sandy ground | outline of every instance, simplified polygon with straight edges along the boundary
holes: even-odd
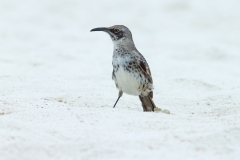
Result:
[[[110,0],[92,1],[56,1],[52,0],[26,1],[0,1],[0,130],[0,156],[1,160],[86,159],[159,159],[230,160],[240,160],[240,20],[240,4],[238,0],[184,1],[114,1]],[[113,45],[108,35],[104,33],[89,33],[90,29],[97,27],[111,26],[117,24],[124,24],[131,29],[137,48],[146,58],[151,68],[155,88],[154,95],[154,101],[159,108],[170,110],[171,114],[157,113],[143,113],[139,98],[124,94],[116,108],[112,108],[118,94],[111,76],[112,69],[111,62]]]

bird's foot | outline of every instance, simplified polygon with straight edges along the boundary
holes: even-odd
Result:
[[[165,109],[163,110],[160,108],[156,107],[155,109],[154,107],[154,112],[161,112],[166,114],[170,114],[170,111]]]
[[[162,111],[162,112],[166,114],[170,114],[170,111],[165,109]]]
[[[157,107],[155,109],[154,107],[154,112],[162,112],[162,109]]]

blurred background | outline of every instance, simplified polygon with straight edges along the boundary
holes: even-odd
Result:
[[[197,79],[203,82],[194,82],[204,86],[204,83],[220,88],[224,87],[228,88],[235,87],[239,80],[240,56],[240,10],[240,2],[237,0],[222,1],[216,0],[204,1],[181,0],[157,1],[151,0],[147,1],[112,1],[108,0],[94,1],[65,0],[57,1],[52,0],[30,1],[31,0],[16,1],[12,0],[8,1],[1,0],[0,11],[0,67],[1,65],[0,76],[10,76],[1,80],[6,85],[8,84],[12,87],[11,77],[15,77],[19,76],[18,79],[31,77],[27,84],[18,84],[26,89],[29,88],[29,93],[36,83],[47,89],[53,88],[52,94],[56,92],[55,88],[62,84],[69,83],[63,78],[82,80],[73,84],[73,88],[77,85],[88,90],[90,86],[88,82],[84,83],[84,79],[93,80],[97,82],[99,78],[104,78],[103,84],[108,88],[114,87],[111,77],[112,68],[111,63],[113,46],[109,36],[103,33],[89,33],[90,29],[97,27],[106,27],[118,24],[126,25],[132,32],[135,43],[139,51],[145,56],[152,70],[156,91],[163,95],[172,95],[174,91],[168,92],[169,88],[179,88],[176,94],[183,93],[192,95],[188,88],[185,93],[182,86],[188,83],[188,79]],[[178,82],[186,78],[186,82],[178,86],[174,86],[175,80]],[[6,87],[2,86],[1,88],[3,94]],[[89,83],[93,85],[94,81]],[[202,94],[201,90],[198,95]],[[14,93],[9,92],[9,95]]]
[[[33,154],[40,159],[57,155],[66,159],[75,157],[94,158],[103,156],[107,159],[125,158],[127,157],[147,159],[149,155],[165,157],[167,159],[181,155],[184,159],[188,156],[202,159],[206,159],[203,154],[209,154],[208,159],[234,159],[238,153],[240,129],[237,125],[240,121],[240,97],[240,0],[203,0],[199,1],[189,0],[161,0],[135,1],[123,0],[119,1],[107,0],[96,1],[90,0],[0,0],[0,115],[2,119],[0,126],[0,154],[5,158],[19,159],[18,155],[23,155],[20,159],[32,159]],[[91,28],[102,27],[108,27],[113,25],[125,25],[131,30],[136,47],[146,58],[151,69],[155,88],[154,93],[154,101],[159,108],[170,110],[171,115],[157,114],[152,115],[142,113],[140,102],[137,97],[124,95],[115,111],[111,108],[119,94],[111,77],[113,44],[107,34],[98,32],[90,32]],[[148,146],[149,152],[141,152]],[[148,132],[144,136],[139,133]],[[30,156],[24,155],[26,151]]]

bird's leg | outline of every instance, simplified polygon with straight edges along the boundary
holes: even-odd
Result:
[[[118,99],[116,101],[113,107],[114,109],[118,101],[123,94],[123,92],[121,91],[119,91]]]
[[[139,98],[142,103],[143,111],[147,111],[147,109],[144,103],[144,101],[143,97],[139,95]]]

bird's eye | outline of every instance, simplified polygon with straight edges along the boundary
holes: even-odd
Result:
[[[120,32],[119,31],[119,29],[115,28],[114,31],[116,33]]]

